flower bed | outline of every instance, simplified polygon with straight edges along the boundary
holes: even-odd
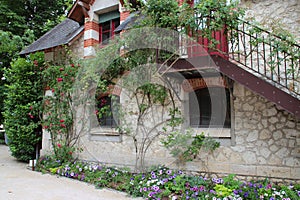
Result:
[[[262,199],[275,200],[279,199],[284,200],[291,200],[300,199],[300,184],[290,185],[275,184],[267,180],[261,181],[255,181],[245,182],[237,180],[234,175],[230,175],[224,178],[214,178],[210,179],[203,177],[186,175],[181,171],[169,169],[165,167],[156,167],[147,173],[132,173],[127,169],[120,169],[97,163],[90,163],[81,161],[77,161],[63,164],[49,157],[43,157],[38,164],[38,170],[43,172],[55,174],[86,182],[93,184],[98,188],[107,187],[126,192],[134,197],[142,197],[146,199],[166,200],[185,199],[208,199],[217,200],[219,199],[226,200]]]

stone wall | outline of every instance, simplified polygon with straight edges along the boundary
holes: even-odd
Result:
[[[233,124],[231,130],[233,133],[234,137],[223,139],[224,140],[230,140],[229,145],[223,145],[213,153],[202,152],[194,161],[180,167],[188,171],[213,175],[220,176],[233,173],[244,179],[256,177],[259,178],[270,178],[277,181],[300,181],[300,122],[296,122],[294,117],[277,107],[272,103],[257,95],[235,82],[234,86],[233,117]],[[97,135],[103,139],[99,140],[91,139],[91,133],[88,133],[82,138],[81,143],[84,150],[81,155],[81,159],[88,160],[98,161],[113,165],[126,166],[134,167],[135,157],[135,151],[132,138],[125,136],[114,136],[107,134]],[[151,146],[146,157],[146,162],[148,166],[162,164],[172,168],[178,167],[175,162],[175,160],[162,145],[158,138]],[[120,137],[114,141],[113,137]]]
[[[74,41],[73,42],[70,46],[71,54],[72,54],[72,58],[76,60],[79,59],[83,59],[84,55],[84,38],[83,34],[80,34],[76,40]]]
[[[297,37],[299,43],[300,41],[300,0],[241,0],[240,3],[241,6],[247,9],[246,14],[246,18],[249,19],[253,18],[264,25],[271,27],[272,26],[278,29],[283,28],[289,31]]]
[[[234,84],[234,116],[235,123],[233,129],[235,137],[234,145],[228,147],[222,146],[209,157],[204,156],[200,157],[206,162],[197,162],[187,167],[188,170],[197,171],[197,164],[201,170],[206,170],[214,174],[233,173],[240,176],[267,177],[277,180],[284,181],[294,180],[299,182],[300,178],[300,121],[296,122],[292,116],[274,105],[274,104],[255,94],[238,84]],[[203,164],[207,165],[205,169]]]

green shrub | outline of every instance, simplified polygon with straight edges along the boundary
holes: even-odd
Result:
[[[26,161],[35,158],[35,150],[36,144],[41,140],[41,131],[40,120],[41,116],[40,107],[43,94],[42,73],[44,62],[44,56],[42,53],[38,53],[26,58],[19,58],[11,63],[11,68],[5,70],[5,76],[8,83],[6,86],[6,98],[4,102],[4,110],[3,114],[5,119],[4,124],[5,130],[10,142],[8,143],[13,156],[21,161]]]

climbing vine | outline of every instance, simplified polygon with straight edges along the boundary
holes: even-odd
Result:
[[[44,117],[43,124],[43,128],[50,133],[51,138],[52,146],[56,159],[63,163],[64,162],[72,160],[74,156],[76,149],[76,145],[79,139],[79,135],[76,131],[75,116],[74,94],[73,85],[74,84],[78,69],[80,65],[72,62],[70,64],[56,65],[49,66],[44,70],[43,74],[44,80],[47,86],[46,91],[47,89],[44,99],[43,111]]]

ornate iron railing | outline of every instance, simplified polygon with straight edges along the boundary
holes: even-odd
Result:
[[[241,67],[251,71],[256,75],[266,80],[300,99],[300,90],[300,46],[290,41],[286,38],[280,37],[242,20],[238,27],[229,27],[228,37],[229,51],[228,55],[230,61]]]

